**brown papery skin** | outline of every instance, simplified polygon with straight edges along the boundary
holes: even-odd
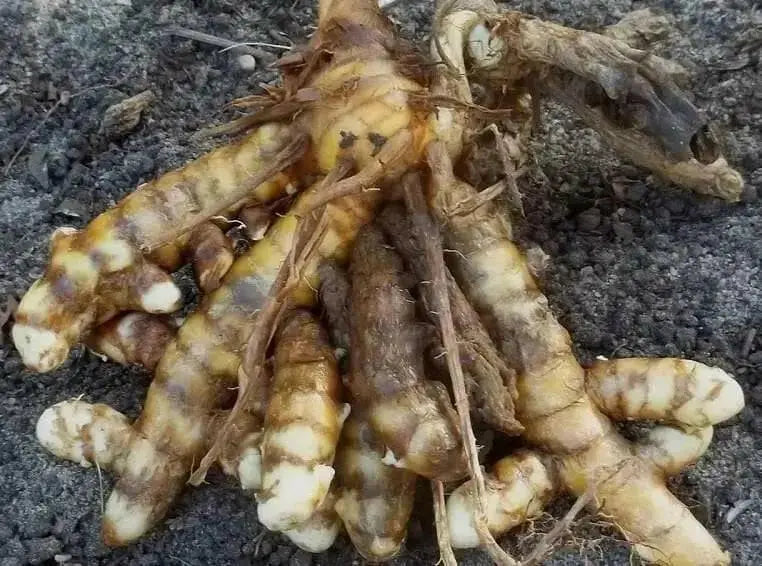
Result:
[[[514,400],[516,396],[515,372],[507,367],[479,318],[448,270],[446,274],[453,319],[461,352],[461,361],[466,379],[466,386],[473,414],[491,427],[508,435],[519,435],[523,428],[514,417]],[[423,251],[414,234],[411,219],[400,204],[391,203],[382,210],[377,221],[400,254],[404,257],[408,266],[420,281],[419,287],[428,316],[435,324],[438,318],[432,307],[435,303],[431,278],[422,259]]]
[[[390,559],[398,553],[406,534],[408,521],[413,509],[417,477],[412,472],[383,464],[384,445],[376,436],[360,409],[354,406],[352,414],[344,426],[334,466],[339,484],[339,498],[335,507],[355,547],[365,559],[376,562]]]
[[[583,370],[572,353],[570,336],[554,317],[528,269],[525,257],[512,241],[505,218],[489,203],[466,215],[456,216],[447,214],[457,203],[476,195],[474,188],[453,178],[448,166],[433,168],[432,207],[446,227],[446,246],[459,252],[450,257],[455,276],[472,304],[478,311],[505,357],[519,372],[518,418],[525,427],[524,438],[554,455],[563,483],[572,492],[580,496],[592,485],[597,484],[595,502],[601,513],[615,523],[644,559],[676,566],[729,564],[730,558],[684,505],[670,493],[657,470],[633,455],[631,446],[595,406],[585,390]],[[447,161],[438,147],[432,160],[439,165]]]
[[[445,387],[442,383],[425,379],[423,364],[423,339],[420,326],[415,317],[415,302],[403,283],[404,271],[401,258],[385,242],[380,229],[369,225],[359,234],[352,253],[350,270],[351,282],[351,389],[353,398],[368,408],[368,418],[374,430],[392,453],[389,462],[428,478],[448,480],[464,477],[466,467],[461,437],[456,416]]]

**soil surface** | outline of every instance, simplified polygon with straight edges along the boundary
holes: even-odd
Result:
[[[542,281],[556,313],[571,332],[582,361],[613,355],[683,356],[719,366],[737,376],[748,397],[742,414],[716,429],[713,444],[699,464],[671,482],[674,489],[741,565],[759,564],[762,549],[762,204],[755,195],[762,190],[762,84],[759,64],[762,12],[747,1],[660,0],[649,4],[664,11],[675,26],[672,34],[653,48],[690,68],[695,99],[725,134],[728,155],[749,183],[742,203],[730,205],[661,186],[647,174],[617,160],[588,129],[559,110],[547,105],[536,145],[536,165],[525,188],[527,217],[520,237],[539,246],[551,257]],[[315,8],[306,0],[236,2],[232,0],[4,0],[0,6],[0,279],[0,300],[19,298],[46,265],[49,233],[62,224],[80,227],[146,179],[184,163],[213,144],[191,140],[192,133],[224,119],[224,103],[277,79],[268,66],[281,51],[268,46],[255,49],[256,70],[243,69],[236,56],[212,46],[167,35],[170,26],[182,26],[232,40],[288,45],[310,34]],[[163,523],[144,539],[126,549],[110,550],[100,543],[99,524],[103,499],[109,492],[112,478],[58,460],[41,449],[33,436],[36,419],[47,406],[72,396],[107,403],[133,417],[138,414],[150,379],[145,372],[105,363],[81,350],[57,371],[41,376],[25,370],[11,345],[6,324],[0,358],[0,566],[62,562],[85,564],[290,564],[353,564],[362,562],[343,536],[331,551],[315,557],[298,550],[279,535],[264,532],[257,523],[255,505],[226,478],[214,473],[202,488],[188,489]],[[598,519],[583,516],[548,564],[627,564],[630,551],[614,530]],[[626,1],[530,0],[511,6],[568,25],[592,29],[613,23],[642,3]],[[137,128],[121,139],[108,141],[99,130],[106,107],[149,88],[156,96]],[[438,560],[425,489],[406,546],[396,564],[433,564]],[[424,45],[432,10],[431,2],[402,2],[392,10],[403,34]],[[503,539],[506,545],[525,552],[553,522],[550,517]],[[488,564],[482,552],[458,553],[464,564]],[[549,510],[559,518],[572,502],[565,498]]]

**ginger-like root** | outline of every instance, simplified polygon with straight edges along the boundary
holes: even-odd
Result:
[[[57,457],[75,462],[84,467],[95,465],[106,471],[111,471],[118,475],[122,474],[128,465],[134,465],[128,458],[130,451],[136,449],[136,445],[146,447],[145,441],[139,438],[126,416],[105,404],[93,404],[77,399],[60,402],[46,409],[36,423],[36,436],[41,445]],[[261,435],[261,422],[248,413],[245,418],[239,419],[236,424],[236,431],[219,462],[224,472],[240,480],[243,489],[256,489],[260,486],[261,462],[259,455],[259,446]],[[215,431],[214,418],[209,431]],[[216,416],[220,419],[225,416],[224,412]]]
[[[262,457],[261,452],[262,432],[262,419],[254,407],[249,411],[244,411],[237,418],[231,432],[227,437],[227,443],[219,456],[217,460],[224,473],[237,479],[242,489],[249,491],[254,491],[260,489],[262,481]],[[220,411],[213,416],[209,422],[207,440],[207,448],[215,440],[218,432],[227,420],[229,411]]]
[[[627,419],[652,420],[695,427],[704,427],[722,422],[737,414],[743,407],[743,393],[738,383],[720,368],[707,366],[695,361],[670,358],[655,359],[641,358],[626,358],[611,360],[599,360],[586,370],[586,391],[596,405],[609,416],[617,420]]]
[[[141,365],[150,371],[154,369],[177,330],[177,324],[169,317],[137,312],[130,312],[116,316],[105,323],[95,328],[84,344],[96,352],[120,364],[130,364]]]
[[[415,318],[415,303],[403,280],[404,271],[401,258],[387,245],[380,230],[373,226],[367,226],[359,233],[352,252],[350,272],[351,280],[351,378],[349,386],[355,400],[367,407],[369,423],[387,447],[386,463],[408,469],[427,478],[447,480],[463,477],[466,467],[458,422],[447,391],[442,383],[425,379],[423,365],[423,345],[421,332]]]
[[[332,465],[343,422],[349,411],[349,405],[340,403],[340,383],[336,361],[323,329],[308,311],[297,310],[290,313],[282,325],[276,338],[275,365],[261,448],[263,469],[262,488],[257,494],[259,521],[269,529],[281,531],[290,529],[310,518],[327,495],[334,473]]]
[[[696,428],[687,426],[683,427],[663,425],[652,428],[647,437],[636,445],[636,456],[648,461],[666,477],[675,475],[687,467],[696,463],[706,450],[711,442],[713,434],[713,427],[709,426]]]
[[[728,564],[729,557],[683,504],[666,489],[662,473],[648,461],[634,456],[631,445],[621,437],[585,390],[585,373],[573,355],[569,335],[555,319],[527,267],[525,258],[512,241],[504,219],[489,202],[467,215],[453,215],[449,212],[462,200],[473,197],[475,189],[455,179],[445,151],[439,144],[432,144],[429,155],[432,174],[432,207],[446,228],[448,247],[457,251],[451,259],[454,274],[473,306],[482,317],[504,356],[519,371],[517,415],[525,428],[524,438],[553,455],[559,467],[559,475],[566,488],[579,496],[598,481],[594,501],[601,513],[611,519],[645,560],[666,562],[673,566]],[[673,396],[683,365],[663,380],[646,379],[646,383],[663,384],[669,389],[657,398],[665,418],[675,418],[684,409],[692,415],[694,406],[700,415],[712,406],[711,387],[699,388],[699,398]],[[716,385],[715,392],[724,403],[716,418],[727,418],[743,406],[741,390],[723,378]],[[633,407],[648,406],[642,394],[646,388],[633,389]],[[625,363],[623,375],[635,376],[641,373]],[[621,377],[617,381],[620,388],[626,378]]]
[[[335,463],[337,477],[340,487],[335,509],[344,525],[355,548],[367,560],[374,562],[389,560],[398,553],[405,538],[409,518],[412,513],[417,479],[415,474],[404,469],[384,464],[385,447],[374,432],[364,414],[357,414],[357,408],[353,408],[353,413],[344,425]]]
[[[211,223],[205,223],[191,232],[188,244],[190,260],[198,287],[203,293],[208,293],[218,288],[223,277],[227,272],[235,259],[231,242],[225,235],[220,228]]]
[[[290,140],[291,127],[267,124],[239,142],[213,151],[179,170],[168,173],[146,184],[91,222],[84,230],[65,233],[65,242],[52,246],[49,267],[44,276],[33,284],[20,303],[13,332],[14,342],[26,366],[41,372],[50,371],[64,362],[70,349],[96,323],[99,286],[104,276],[120,272],[132,273],[146,269],[144,255],[172,241],[214,215],[235,207],[254,193],[262,200],[270,200],[282,191],[280,184],[267,182],[271,177],[294,163],[305,152],[306,146],[302,135]],[[140,291],[138,307],[149,312],[170,312],[179,307],[179,292],[168,279]]]
[[[200,291],[208,293],[218,288],[222,278],[232,264],[234,256],[232,243],[219,226],[213,222],[205,222],[148,254],[147,259],[167,271],[174,271],[186,263],[190,263],[193,269],[195,282]],[[276,184],[286,190],[291,184],[290,178],[282,172],[270,179],[267,183]],[[217,215],[214,220],[224,220],[223,215]],[[258,208],[253,205],[247,208]],[[273,197],[280,196],[274,193]]]
[[[447,286],[461,357],[471,409],[477,417],[490,427],[509,435],[518,435],[524,427],[514,418],[514,401],[516,397],[515,372],[507,367],[478,317],[449,271],[446,271]],[[414,234],[411,219],[402,206],[397,204],[389,204],[382,210],[377,221],[397,251],[406,260],[406,265],[420,281],[419,287],[426,312],[433,323],[437,320],[435,301],[432,295],[431,276],[421,258],[423,253],[421,244]]]
[[[318,269],[318,273],[320,280],[319,298],[325,313],[330,336],[335,347],[349,353],[350,347],[349,300],[351,287],[346,270],[334,262],[322,262]]]
[[[235,262],[226,276],[221,287],[206,297],[199,309],[186,319],[158,365],[142,413],[135,426],[149,441],[154,450],[146,456],[151,464],[147,473],[124,475],[117,483],[107,503],[104,518],[104,537],[110,545],[124,544],[138,537],[161,518],[184,484],[193,462],[198,460],[204,448],[212,413],[230,401],[237,383],[241,349],[250,334],[253,322],[251,315],[261,308],[292,243],[300,209],[298,203],[291,212],[279,220],[266,236]],[[368,220],[376,195],[362,194],[329,204],[330,220],[327,235],[319,249],[319,256],[340,258],[346,256],[353,234]],[[295,304],[308,304],[314,299],[313,286],[318,256],[310,264],[298,286],[291,295]],[[301,202],[309,202],[309,191]]]
[[[58,457],[75,462],[84,467],[89,467],[94,464],[106,470],[112,470],[119,475],[128,464],[127,457],[127,447],[135,440],[132,428],[127,417],[121,413],[104,404],[91,404],[77,399],[60,402],[46,409],[36,423],[36,437],[43,447]]]
[[[273,216],[271,207],[265,205],[246,206],[238,213],[238,219],[242,222],[245,233],[248,239],[253,242],[261,240],[265,235],[272,221]]]
[[[536,454],[526,451],[521,451],[513,455],[505,457],[495,463],[485,479],[486,487],[485,505],[487,526],[491,534],[496,537],[502,535],[516,526],[541,514],[545,505],[555,496],[557,480]],[[451,493],[447,501],[447,515],[452,546],[456,548],[472,548],[480,546],[481,542],[474,521],[475,512],[473,492],[473,481],[469,480]]]
[[[311,136],[318,154],[300,163],[312,173],[333,171],[345,160],[358,167],[357,173],[334,186],[301,194],[287,215],[279,219],[263,238],[233,264],[221,287],[207,297],[197,311],[187,318],[159,364],[142,413],[135,427],[151,442],[150,465],[143,473],[125,475],[119,480],[107,504],[104,519],[104,537],[110,545],[122,545],[136,539],[161,518],[182,487],[193,463],[202,456],[210,412],[224,405],[237,383],[242,351],[256,324],[255,314],[264,307],[278,273],[290,251],[301,217],[323,206],[328,227],[314,257],[303,269],[297,285],[287,297],[293,305],[312,304],[317,281],[316,266],[323,259],[344,259],[359,227],[369,221],[379,197],[378,192],[366,191],[333,201],[335,194],[349,194],[391,178],[420,158],[430,131],[428,123],[409,104],[410,95],[421,90],[421,85],[401,74],[388,49],[395,43],[389,27],[367,29],[364,18],[378,13],[375,6],[336,1],[341,26],[327,15],[313,40],[321,46],[318,55],[330,52],[330,57],[315,56],[313,65],[286,74],[287,85],[317,89],[322,104],[304,106],[296,121]],[[197,472],[201,478],[208,463],[204,457]],[[246,396],[247,384],[242,384],[241,396]],[[346,33],[346,25],[354,22],[350,27],[354,32]],[[356,85],[349,93],[346,84]],[[217,451],[216,441],[209,451]]]

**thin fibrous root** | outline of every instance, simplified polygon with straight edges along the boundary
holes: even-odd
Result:
[[[430,483],[432,491],[434,516],[435,522],[437,539],[440,555],[440,562],[445,566],[457,566],[457,562],[452,548],[448,522],[443,482],[433,479]]]
[[[595,496],[595,486],[591,485],[582,495],[577,498],[572,506],[569,510],[553,527],[549,532],[545,534],[528,556],[522,560],[521,566],[532,566],[536,564],[551,552],[557,540],[561,538],[569,529],[579,513],[592,502]]]
[[[449,370],[466,453],[470,476],[475,484],[474,496],[476,505],[475,523],[480,540],[497,564],[512,565],[518,564],[495,541],[487,527],[485,500],[486,491],[484,478],[478,458],[478,451],[475,437],[471,423],[469,404],[452,315],[447,287],[447,282],[441,237],[429,214],[420,180],[415,174],[408,174],[403,179],[405,202],[412,216],[419,240],[423,245],[424,257],[431,275],[434,300],[446,353]]]

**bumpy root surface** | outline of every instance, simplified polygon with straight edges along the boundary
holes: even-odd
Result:
[[[362,556],[371,561],[380,561],[390,559],[398,553],[406,534],[408,520],[412,512],[417,478],[411,471],[384,464],[385,445],[376,436],[365,417],[354,412],[344,427],[335,465],[340,486],[338,499],[335,507],[355,547]]]
[[[351,274],[351,374],[350,389],[355,399],[368,406],[368,420],[388,449],[385,460],[388,464],[407,469],[430,479],[452,480],[462,478],[466,469],[460,428],[447,391],[441,382],[426,379],[423,364],[423,343],[420,326],[416,324],[415,303],[404,282],[404,270],[401,259],[386,243],[380,229],[370,225],[359,234],[352,253]]]
[[[336,361],[326,335],[314,318],[306,311],[294,311],[283,324],[276,339],[274,376],[272,380],[261,448],[263,460],[263,484],[257,496],[259,520],[271,530],[288,530],[310,518],[326,497],[335,472],[332,465],[342,425],[349,412],[349,406],[340,403],[340,383]]]
[[[501,535],[524,522],[539,516],[555,492],[555,482],[551,471],[547,469],[538,456],[528,451],[503,458],[496,462],[486,480],[486,495],[485,502],[487,525],[491,533],[495,536]],[[473,481],[468,481],[457,488],[447,499],[447,512],[451,541],[453,548],[466,548],[479,547],[481,543],[474,521],[475,512],[473,492],[474,488]]]

